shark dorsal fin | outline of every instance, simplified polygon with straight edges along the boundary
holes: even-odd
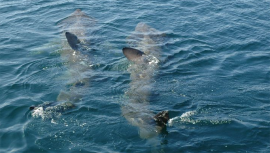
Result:
[[[143,55],[145,54],[141,51],[133,48],[124,47],[126,48],[123,48],[123,53],[127,58],[128,59],[131,61],[134,61],[135,62],[139,60],[142,56]]]
[[[65,35],[68,42],[68,43],[72,49],[77,51],[80,43],[80,41],[77,36],[69,32],[66,32]]]

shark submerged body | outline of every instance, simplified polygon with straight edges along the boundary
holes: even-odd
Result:
[[[89,85],[89,78],[88,73],[91,69],[91,65],[88,54],[90,50],[89,46],[90,42],[87,36],[89,31],[88,29],[95,24],[95,19],[88,16],[83,12],[79,9],[78,9],[69,16],[58,23],[61,28],[61,30],[65,37],[62,42],[62,48],[60,52],[60,56],[62,60],[66,67],[67,71],[65,76],[66,84],[66,88],[61,91],[57,97],[56,102],[47,102],[42,104],[38,106],[31,106],[29,110],[32,110],[32,116],[36,117],[47,118],[52,118],[61,115],[61,112],[75,107],[75,103],[81,101],[83,92]]]
[[[139,23],[136,27],[133,35],[128,38],[129,43],[135,48],[123,48],[123,53],[126,57],[131,63],[128,69],[130,76],[131,81],[130,83],[130,87],[125,95],[129,98],[128,102],[121,107],[123,115],[130,124],[139,128],[139,134],[142,139],[149,139],[154,137],[158,135],[166,125],[169,119],[169,115],[168,111],[163,111],[155,114],[151,111],[149,107],[151,94],[152,84],[155,82],[154,77],[156,72],[158,68],[159,61],[159,57],[161,49],[158,44],[162,36],[157,30],[151,27],[144,23]]]

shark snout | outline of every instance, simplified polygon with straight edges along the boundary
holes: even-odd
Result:
[[[162,126],[166,126],[167,123],[169,119],[169,112],[170,111],[166,110],[164,111],[163,111],[159,113],[155,116],[154,117],[155,122],[159,125]]]

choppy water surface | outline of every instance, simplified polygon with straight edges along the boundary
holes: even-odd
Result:
[[[1,98],[0,105],[0,152],[23,152],[27,153],[46,152],[218,152],[270,152],[270,146],[270,10],[270,0],[259,1],[253,0],[209,0],[203,1],[189,0],[179,1],[175,0],[165,1],[71,1],[32,1],[28,0],[16,1],[0,0],[0,7],[0,72],[1,76],[0,81]],[[132,125],[122,116],[121,105],[128,103],[130,98],[124,94],[129,90],[131,80],[128,70],[129,63],[122,53],[122,48],[129,46],[126,39],[132,33],[139,22],[143,22],[160,31],[167,34],[160,45],[161,49],[159,68],[155,77],[155,82],[152,86],[149,107],[152,112],[156,113],[163,110],[169,110],[171,119],[166,128],[153,140],[142,139],[138,133],[138,127]],[[90,70],[83,73],[84,77],[90,80],[89,86],[79,91],[82,97],[74,109],[62,112],[53,118],[32,117],[29,106],[42,104],[55,101],[60,92],[69,87],[68,79],[70,79],[68,63],[62,60],[60,56],[62,49],[61,42],[65,40],[61,30],[57,24],[79,8],[97,21],[91,30],[91,35],[87,35],[91,40],[91,50],[94,54],[91,59]]]

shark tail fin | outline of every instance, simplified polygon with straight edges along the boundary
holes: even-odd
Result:
[[[66,32],[65,35],[68,42],[68,43],[72,49],[78,51],[79,46],[81,42],[80,41],[76,35],[69,32]]]
[[[141,51],[133,48],[131,48],[126,47],[122,49],[123,53],[127,58],[128,59],[131,61],[135,62],[139,60],[142,56],[143,55],[145,54]]]
[[[169,119],[169,111],[166,110],[166,111],[159,112],[158,114],[154,116],[154,119],[156,123],[158,126],[163,126],[161,127],[166,126],[167,123]]]

